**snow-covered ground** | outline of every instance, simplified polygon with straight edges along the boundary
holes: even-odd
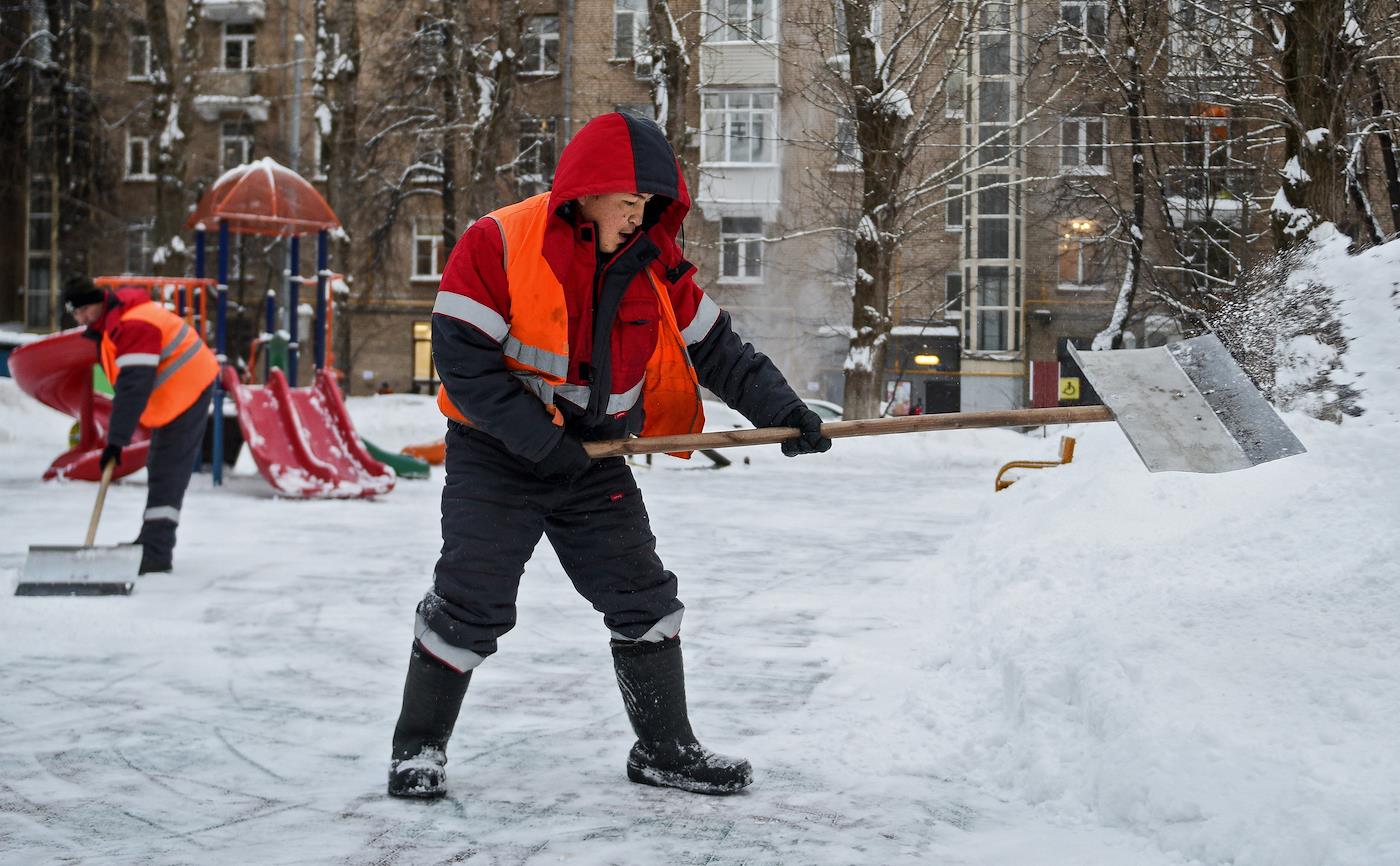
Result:
[[[220,490],[198,476],[186,504],[175,574],[143,578],[131,598],[0,599],[0,862],[115,864],[546,864],[1236,864],[1240,866],[1366,866],[1400,862],[1400,455],[1395,394],[1374,389],[1367,414],[1338,426],[1289,415],[1309,454],[1223,476],[1146,473],[1114,425],[1088,425],[1040,437],[993,430],[840,440],[828,455],[787,460],[773,446],[729,453],[752,458],[715,471],[664,458],[638,471],[665,561],[681,578],[692,718],[708,746],[752,759],[757,781],[747,793],[719,800],[627,784],[622,766],[630,738],[599,617],[574,592],[546,546],[527,567],[518,626],[474,677],[449,754],[450,798],[434,804],[391,802],[382,791],[415,603],[427,585],[436,550],[439,473],[374,502],[296,502],[274,499],[246,465]],[[12,581],[30,543],[77,543],[95,488],[36,481],[70,425],[0,381],[0,576]],[[363,433],[387,449],[433,438],[442,423],[427,399],[390,395],[349,401]],[[1347,324],[1364,383],[1394,381],[1399,329],[1391,299]],[[992,493],[995,469],[1006,460],[1053,456],[1061,432],[1080,437],[1075,461]],[[110,493],[99,544],[131,539],[145,494],[139,475]],[[1400,264],[1400,245],[1369,271]]]

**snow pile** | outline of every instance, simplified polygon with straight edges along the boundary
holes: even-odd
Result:
[[[0,478],[36,477],[33,464],[37,461],[39,473],[51,460],[68,449],[68,435],[74,421],[23,393],[12,378],[0,377],[0,446],[3,450],[0,462]]]
[[[442,438],[446,430],[446,421],[438,407],[434,397],[410,394],[386,394],[346,398],[346,405],[360,436],[386,451],[397,452],[405,446],[433,442]]]
[[[967,531],[946,549],[928,589],[926,654],[939,666],[925,697],[938,764],[952,776],[996,789],[1070,822],[1088,821],[1129,830],[1191,859],[1248,866],[1363,866],[1400,859],[1400,747],[1394,734],[1400,709],[1400,638],[1393,613],[1400,608],[1400,550],[1394,468],[1400,461],[1395,429],[1400,331],[1393,292],[1400,277],[1400,242],[1346,258],[1344,242],[1328,241],[1305,261],[1299,276],[1333,286],[1348,341],[1345,369],[1362,393],[1366,414],[1335,426],[1294,412],[1286,420],[1309,448],[1309,454],[1221,476],[1146,473],[1115,426],[1083,429],[1075,464],[1030,475],[969,516]]]
[[[1364,412],[1362,422],[1368,425],[1393,424],[1400,419],[1400,326],[1400,240],[1366,250],[1355,256],[1346,255],[1347,238],[1329,227],[1313,233],[1314,249],[1294,275],[1295,282],[1308,282],[1329,286],[1332,290],[1347,347],[1342,359],[1345,383],[1361,393],[1359,403]]]

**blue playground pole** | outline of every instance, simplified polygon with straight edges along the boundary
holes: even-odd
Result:
[[[327,310],[328,254],[328,232],[323,229],[318,233],[317,250],[317,296],[315,308],[314,343],[315,365],[318,371],[324,369],[326,357],[325,335]]]
[[[202,222],[195,231],[195,243],[194,276],[199,279],[205,278],[205,232]],[[202,467],[202,449],[197,451],[194,463],[194,471],[199,472]],[[207,322],[201,321],[201,329],[207,329]],[[200,286],[200,292],[204,293],[204,287]]]
[[[230,235],[229,223],[225,220],[220,220],[219,228],[217,308],[215,349],[221,372],[226,360],[226,324],[228,281],[228,262]],[[223,391],[220,377],[215,380],[213,394],[213,406],[212,479],[214,486],[221,486],[224,457]]]
[[[300,236],[294,235],[290,237],[289,251],[290,267],[288,313],[289,328],[288,357],[288,373],[289,385],[295,387],[298,383],[298,354],[300,263]]]
[[[272,341],[276,328],[276,295],[275,290],[269,289],[266,296],[265,311],[265,327],[266,339],[264,343],[264,384],[269,380],[272,367],[271,362],[271,351]]]

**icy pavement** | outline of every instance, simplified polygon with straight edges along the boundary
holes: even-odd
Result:
[[[692,718],[707,746],[751,758],[757,781],[744,795],[717,799],[632,785],[624,777],[624,758],[631,741],[599,616],[573,591],[548,548],[530,564],[522,584],[519,625],[473,679],[449,753],[450,797],[434,804],[392,801],[383,795],[389,740],[411,636],[411,615],[435,559],[439,474],[373,502],[298,502],[273,499],[259,479],[241,476],[217,492],[197,476],[185,509],[175,574],[142,578],[133,597],[113,599],[20,599],[0,594],[5,699],[0,706],[0,861],[6,863],[199,864],[606,864],[1173,863],[1151,842],[1118,830],[1057,818],[943,777],[919,721],[921,682],[938,663],[921,652],[921,606],[942,545],[976,503],[990,497],[992,466],[940,466],[935,483],[899,463],[785,461],[772,450],[724,470],[638,469],[666,562],[681,578]],[[19,448],[0,476],[0,574],[14,574],[30,542],[67,540],[81,532],[94,487],[34,482],[43,459]],[[145,494],[138,477],[111,492],[98,543],[130,539]]]

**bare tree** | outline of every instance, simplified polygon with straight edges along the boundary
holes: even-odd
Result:
[[[201,60],[199,29],[202,0],[188,0],[178,43],[178,54],[172,44],[167,4],[162,0],[146,0],[144,24],[150,47],[150,77],[152,84],[149,124],[154,144],[153,167],[156,174],[153,267],[161,275],[185,274],[188,262],[187,249],[181,237],[188,206],[191,202],[186,163],[187,140],[181,124],[192,118],[191,105],[196,87],[197,68]]]

